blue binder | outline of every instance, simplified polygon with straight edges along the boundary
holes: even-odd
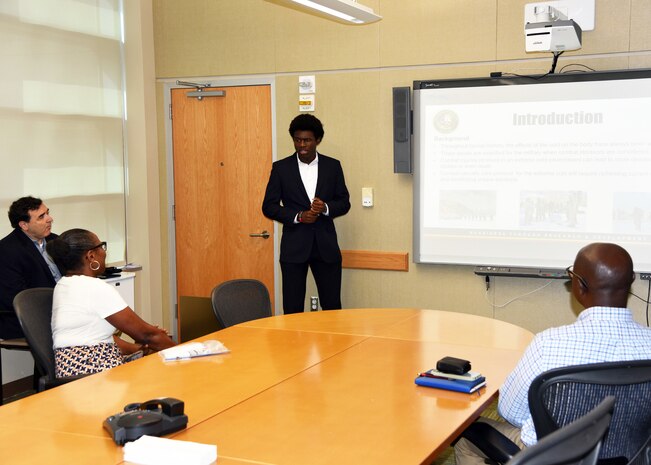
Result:
[[[415,384],[422,386],[431,387],[466,393],[470,393],[474,392],[482,387],[486,385],[486,378],[482,376],[473,381],[467,381],[452,379],[420,376],[415,379]]]

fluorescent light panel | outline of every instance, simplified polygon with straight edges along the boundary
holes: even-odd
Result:
[[[354,1],[346,0],[291,0],[294,2],[340,19],[357,24],[362,24],[374,22],[379,20],[383,17],[375,14],[371,8],[361,5]]]

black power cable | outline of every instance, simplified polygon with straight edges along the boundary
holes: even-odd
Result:
[[[553,52],[553,57],[552,66],[550,70],[547,74],[552,74],[556,71],[555,70],[559,56],[564,53],[561,51],[559,52]]]

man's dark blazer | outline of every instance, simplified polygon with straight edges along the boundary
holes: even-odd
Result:
[[[309,210],[312,202],[305,189],[299,172],[297,154],[292,155],[278,161],[273,164],[262,207],[263,214],[267,217],[283,224],[283,231],[280,248],[280,261],[290,263],[302,263],[308,260],[315,240],[322,259],[330,263],[341,261],[341,253],[339,248],[333,219],[347,213],[350,208],[349,193],[346,187],[342,168],[339,160],[318,153],[318,176],[315,195],[327,204],[328,215],[321,214],[315,223],[293,223],[299,211]]]
[[[13,299],[21,290],[38,287],[54,287],[56,283],[46,262],[29,237],[19,229],[15,229],[0,241],[0,338],[4,339],[18,337],[23,337],[13,307]],[[45,237],[46,241],[52,240],[57,237],[56,233]]]

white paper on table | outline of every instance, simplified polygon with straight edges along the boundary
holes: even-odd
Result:
[[[194,342],[183,344],[166,349],[159,352],[160,356],[166,361],[185,359],[230,352],[220,341],[214,340],[207,340],[202,342]]]
[[[176,440],[144,435],[135,441],[126,443],[123,449],[123,457],[124,461],[145,465],[175,465],[179,464],[188,465],[209,465],[217,460],[217,446],[192,442]]]

